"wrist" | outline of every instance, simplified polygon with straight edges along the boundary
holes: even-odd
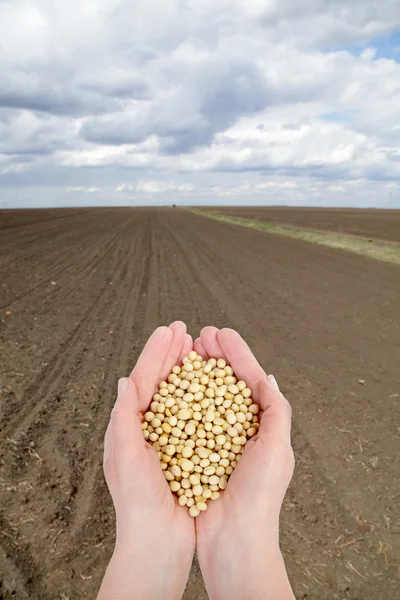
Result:
[[[205,559],[200,554],[199,559],[204,580],[210,600],[294,600],[294,596],[290,585],[282,555],[278,544],[274,542],[269,545],[255,542],[247,545],[238,537],[236,542],[224,550],[215,548]]]
[[[151,547],[141,544],[136,546],[132,544],[128,546],[118,543],[115,548],[104,578],[97,600],[133,600],[137,598],[144,600],[180,600],[183,594],[188,577],[192,560],[193,552],[185,551],[184,558],[180,556],[180,551],[168,552],[163,548]]]

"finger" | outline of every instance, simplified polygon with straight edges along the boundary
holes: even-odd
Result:
[[[277,388],[265,378],[259,384],[260,405],[263,411],[260,425],[259,436],[272,436],[276,439],[286,440],[290,442],[291,425],[292,411],[289,403]]]
[[[170,373],[173,366],[177,364],[181,352],[186,340],[186,325],[180,321],[176,321],[169,326],[169,328],[172,332],[173,336],[172,341],[159,375],[159,381],[167,378]]]
[[[106,430],[104,441],[104,445],[103,462],[104,467],[111,460],[112,456],[112,434],[110,424],[109,424]]]
[[[142,413],[146,410],[150,402],[160,375],[160,373],[173,339],[173,333],[169,327],[158,327],[151,336],[145,346],[130,376],[136,387],[139,399],[139,408]]]
[[[217,337],[219,330],[215,327],[211,326],[207,326],[201,330],[200,334],[200,338],[204,348],[209,357],[216,358],[224,358],[224,353],[219,344]]]
[[[117,399],[111,414],[110,423],[112,442],[112,450],[114,458],[122,464],[126,461],[128,462],[145,450],[145,444],[139,415],[138,396],[135,385],[130,378],[121,378],[118,383],[118,394]]]
[[[202,356],[204,360],[208,360],[209,357],[208,354],[205,349],[200,337],[196,339],[193,346],[194,346],[194,350],[196,351],[198,355]]]
[[[231,329],[223,329],[217,333],[218,342],[225,356],[232,367],[237,377],[244,380],[251,389],[256,399],[258,396],[258,389],[260,380],[265,379],[266,375],[246,343],[237,332]]]
[[[193,348],[193,342],[192,337],[188,334],[186,334],[185,341],[181,351],[180,355],[176,364],[178,364],[182,363],[183,358],[186,357]]]

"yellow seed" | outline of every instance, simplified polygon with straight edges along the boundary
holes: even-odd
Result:
[[[190,507],[192,507],[194,504],[194,500],[191,496],[191,498],[188,498],[187,502],[187,506]]]
[[[226,441],[226,436],[224,435],[217,435],[215,439],[216,443],[217,444],[223,446],[223,445]]]
[[[181,409],[178,413],[178,419],[182,419],[182,421],[186,421],[192,417],[192,411],[191,411],[186,408],[181,408]]]
[[[226,414],[226,419],[228,423],[232,425],[236,423],[237,420],[235,414],[232,412],[230,412]]]
[[[225,490],[227,486],[227,481],[224,477],[220,477],[219,480],[219,485],[220,489]]]
[[[240,412],[236,415],[237,422],[241,423],[242,425],[246,420],[246,415]]]
[[[196,485],[192,488],[194,496],[198,496],[202,495],[202,492],[203,490],[201,485]]]
[[[172,429],[170,424],[165,422],[162,424],[162,428],[164,432],[168,434],[172,432],[171,431]]]
[[[181,485],[178,481],[171,481],[169,485],[171,491],[176,492],[180,489]]]
[[[255,415],[259,413],[259,406],[257,404],[253,404],[251,405],[250,405],[249,409],[248,409],[251,414]]]
[[[208,458],[204,458],[200,460],[199,466],[203,468],[203,469],[211,464]]]
[[[216,470],[216,475],[220,477],[221,476],[225,474],[225,468],[221,466],[218,466]]]
[[[193,422],[189,422],[191,423],[187,423],[185,427],[185,431],[189,436],[194,434],[196,431],[196,427]]]
[[[173,475],[170,471],[166,470],[164,474],[166,480],[170,482],[172,482],[174,480],[174,476]]]
[[[175,477],[181,477],[182,472],[181,468],[177,465],[173,465],[171,468],[171,472],[174,476]]]
[[[203,496],[206,500],[207,499],[211,498],[212,492],[208,489],[210,488],[204,488],[203,486]]]
[[[220,487],[219,489],[219,485],[209,485],[209,489],[213,492],[215,491],[219,491]]]
[[[181,436],[182,432],[182,430],[178,427],[173,427],[171,430],[172,435],[175,437],[179,438]]]
[[[194,468],[194,463],[190,460],[183,458],[180,465],[183,471],[192,472]]]
[[[193,419],[197,421],[201,421],[202,420],[202,416],[201,412],[195,411],[193,414]]]
[[[247,429],[246,434],[248,437],[252,437],[253,436],[257,433],[257,429],[253,427],[249,427],[251,428]]]
[[[151,412],[146,412],[148,413],[145,413],[144,417],[147,422],[151,422],[154,419],[155,415],[155,414]]]
[[[218,485],[219,483],[219,476],[215,475],[213,475],[209,477],[209,484],[212,485]]]
[[[200,480],[202,484],[208,484],[208,477],[205,475],[203,474],[200,476]]]
[[[182,456],[185,458],[190,458],[192,457],[194,452],[193,449],[187,446],[183,446],[185,447],[182,450]]]
[[[159,443],[160,447],[162,447],[168,444],[168,436],[164,435],[161,435],[159,439]]]
[[[216,471],[216,467],[212,466],[207,466],[209,467],[204,468],[203,473],[207,476],[212,476]],[[229,465],[229,460],[228,463]]]
[[[219,358],[221,359],[218,359],[216,364],[219,369],[222,369],[226,367],[226,362],[223,358]]]
[[[220,493],[217,491],[213,491],[210,497],[211,500],[216,500],[220,497]]]
[[[247,387],[242,390],[241,391],[243,397],[245,398],[249,398],[251,395],[251,390]]]
[[[181,484],[182,488],[187,489],[189,489],[191,486],[189,479],[185,478],[181,480]]]
[[[211,453],[209,456],[209,459],[211,463],[218,463],[220,461],[220,457],[219,454],[215,453]]]
[[[225,472],[227,475],[231,475],[233,471],[233,468],[229,465],[225,467]]]
[[[246,383],[243,381],[238,381],[237,384],[236,384],[240,391],[244,390],[246,387]]]
[[[149,437],[150,441],[155,442],[159,439],[159,438],[158,434],[157,434],[153,432],[151,433],[150,433]]]
[[[205,511],[207,510],[207,506],[206,502],[197,502],[196,505],[199,511]]]
[[[215,436],[223,434],[223,428],[219,425],[215,425],[212,427],[212,431]]]
[[[210,453],[209,450],[203,447],[198,447],[196,450],[196,454],[202,459],[208,459]]]
[[[200,510],[197,506],[193,505],[189,508],[189,512],[190,516],[195,518],[196,517],[200,514]]]
[[[176,446],[175,446],[171,444],[169,445],[167,445],[165,449],[165,454],[172,457],[175,454],[176,450]]]
[[[200,482],[200,478],[199,474],[195,473],[194,473],[190,475],[189,478],[190,483],[194,486],[194,485],[198,485]]]
[[[185,506],[187,504],[188,498],[184,494],[180,496],[178,502],[180,506]]]

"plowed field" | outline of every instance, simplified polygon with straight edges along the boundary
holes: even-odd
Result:
[[[183,319],[194,337],[205,324],[234,327],[247,339],[261,363],[274,374],[293,407],[293,442],[298,466],[282,512],[282,546],[297,599],[313,600],[397,600],[400,596],[400,483],[398,458],[400,443],[400,267],[327,248],[215,221],[180,209],[76,209],[56,211],[0,211],[0,438],[0,599],[63,600],[94,598],[112,550],[114,538],[114,514],[102,472],[102,444],[119,377],[128,374],[149,334],[159,325]],[[184,597],[188,600],[207,598],[196,562]]]
[[[359,236],[369,238],[400,242],[400,210],[361,209],[325,208],[313,208],[305,207],[301,208],[283,207],[218,207],[210,210],[233,217],[286,224],[295,227],[314,229]]]

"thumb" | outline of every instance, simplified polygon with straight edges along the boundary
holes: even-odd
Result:
[[[291,421],[292,411],[289,403],[280,391],[277,382],[273,375],[269,375],[268,377],[261,380],[259,388],[261,410],[263,411],[260,425],[259,436],[271,438],[281,441],[286,441],[290,444]]]
[[[139,413],[139,407],[137,390],[133,381],[129,378],[121,378],[118,383],[118,394],[116,402],[111,413],[110,424],[113,455],[117,461],[125,461],[129,462],[138,455],[145,449],[145,441],[143,435]]]

